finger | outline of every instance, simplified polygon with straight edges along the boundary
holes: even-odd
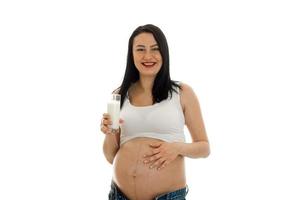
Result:
[[[156,160],[161,158],[162,157],[159,153],[154,155],[153,155],[150,157],[146,158],[143,162],[146,164],[156,161]],[[145,154],[144,157],[146,156],[147,157]]]
[[[108,134],[108,127],[103,126],[102,125],[101,130],[104,134]]]
[[[163,161],[159,167],[158,166],[157,170],[161,170],[165,168],[166,166],[166,161]]]
[[[155,167],[159,167],[161,164],[162,162],[163,164],[164,160],[165,159],[162,158],[158,159],[158,160],[153,163],[155,164],[150,165],[150,169],[155,168]],[[157,169],[158,169],[159,168],[157,168]]]
[[[159,142],[160,143],[152,143],[151,142],[150,147],[157,148],[161,146],[163,144]]]
[[[102,133],[107,134],[107,127],[103,126],[101,128],[101,132],[104,132]]]
[[[150,151],[152,152],[150,153],[148,153],[143,156],[145,158],[150,157],[156,154],[160,153],[160,149],[155,149]]]
[[[112,123],[112,121],[107,119],[104,119],[102,122],[103,125],[108,126],[106,125],[111,125]]]
[[[161,158],[162,156],[160,154],[156,154],[156,155],[151,156],[149,160],[151,162]]]
[[[162,163],[161,168],[160,166],[158,170],[161,170],[165,168],[170,162],[169,160],[166,160]]]
[[[101,130],[104,134],[108,134],[111,133],[111,128],[105,127],[107,126],[103,126],[102,125]]]
[[[103,118],[108,119],[110,118],[110,115],[107,113],[103,113]]]

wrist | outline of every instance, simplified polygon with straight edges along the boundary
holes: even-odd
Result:
[[[175,142],[174,145],[175,143],[175,148],[177,152],[178,155],[183,156],[183,150],[185,143],[181,142]]]
[[[115,148],[119,148],[119,140],[118,135],[120,134],[116,133],[108,133],[110,134],[106,134],[106,138],[107,142]]]

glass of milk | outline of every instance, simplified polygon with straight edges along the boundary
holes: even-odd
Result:
[[[107,112],[110,116],[112,123],[111,127],[112,129],[112,133],[118,132],[119,130],[119,123],[120,111],[120,107],[121,95],[119,94],[112,94],[111,96],[111,100],[108,102],[107,107]]]

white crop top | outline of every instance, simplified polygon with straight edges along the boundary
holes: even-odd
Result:
[[[138,107],[131,104],[128,97],[128,92],[124,102],[122,108],[120,112],[120,117],[125,121],[121,126],[121,130],[120,141],[121,145],[126,142],[134,138],[141,137],[146,137],[158,139],[168,142],[185,142],[184,127],[185,121],[184,116],[180,102],[180,94],[179,96],[180,89],[176,87],[177,93],[173,91],[171,99],[170,96],[166,99],[160,102],[153,105],[147,106]]]

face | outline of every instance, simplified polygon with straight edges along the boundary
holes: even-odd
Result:
[[[151,33],[141,33],[134,38],[133,43],[133,53],[134,63],[141,76],[155,76],[159,71],[162,65],[162,57],[159,50],[159,47],[154,37]]]

